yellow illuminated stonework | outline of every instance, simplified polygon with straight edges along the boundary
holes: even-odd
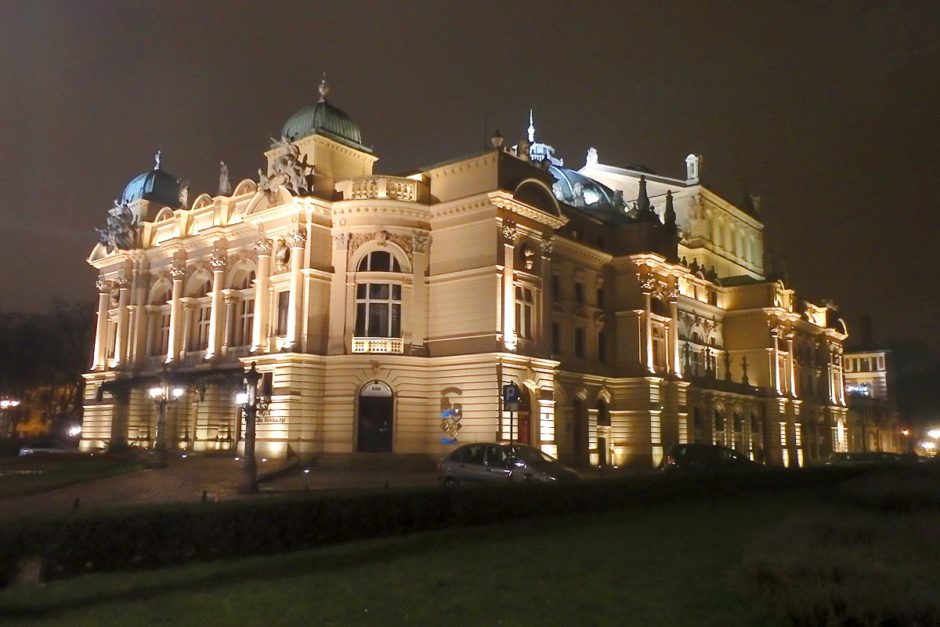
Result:
[[[603,164],[592,148],[582,168],[568,169],[550,146],[536,141],[534,128],[514,147],[494,138],[492,149],[396,177],[373,173],[377,157],[363,144],[356,124],[327,100],[324,84],[320,102],[299,112],[284,126],[284,136],[265,153],[267,169],[232,186],[222,169],[218,194],[190,197],[160,163],[128,184],[88,262],[98,271],[97,333],[92,368],[87,374],[83,449],[94,449],[115,442],[152,447],[157,413],[146,392],[163,366],[186,391],[166,408],[170,447],[189,450],[238,450],[245,431],[235,397],[243,371],[254,362],[268,393],[257,423],[259,458],[377,452],[443,454],[457,442],[513,440],[531,443],[571,464],[649,467],[658,464],[669,447],[679,442],[716,442],[778,465],[817,462],[840,447],[847,426],[842,347],[848,332],[830,307],[806,303],[786,284],[764,271],[763,226],[754,207],[737,207],[700,183],[699,157],[685,159],[686,177],[674,178]],[[511,426],[498,391],[511,380],[524,392]]]

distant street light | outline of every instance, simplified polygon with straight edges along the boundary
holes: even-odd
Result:
[[[927,434],[930,438],[935,439],[936,439],[940,438],[940,429],[935,428],[928,431]]]
[[[13,432],[13,425],[11,417],[12,411],[21,404],[20,400],[5,398],[0,400],[0,428],[0,437],[7,436],[11,437],[15,435]]]
[[[150,388],[149,393],[155,404],[157,411],[157,423],[152,463],[152,468],[165,468],[167,464],[166,419],[166,410],[169,403],[178,400],[185,392],[184,388],[177,386],[171,388],[165,365],[161,372],[158,385]]]

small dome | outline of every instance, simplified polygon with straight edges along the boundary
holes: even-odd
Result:
[[[282,130],[282,135],[292,141],[317,133],[359,150],[372,151],[362,145],[361,133],[358,125],[349,118],[343,111],[327,102],[326,97],[329,89],[324,78],[320,85],[321,99],[317,104],[305,107],[297,112],[288,119]]]
[[[154,168],[135,177],[125,186],[122,196],[122,204],[129,204],[141,199],[158,203],[175,208],[180,206],[180,184],[175,176],[161,169],[160,162],[160,152],[155,157],[156,163]]]

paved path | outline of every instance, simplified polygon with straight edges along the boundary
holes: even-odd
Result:
[[[73,485],[40,494],[0,499],[0,519],[33,514],[59,513],[73,511],[77,499],[81,510],[110,508],[132,505],[174,502],[199,502],[205,493],[211,501],[246,498],[236,492],[239,481],[238,462],[233,458],[192,455],[185,458],[171,456],[168,468],[157,470],[147,469]],[[411,468],[321,468],[313,465],[306,474],[300,468],[291,470],[282,477],[261,483],[259,490],[261,495],[310,490],[366,488],[390,486],[396,487],[436,485],[436,474],[433,469],[419,470]],[[262,473],[270,468],[259,460],[259,469]]]

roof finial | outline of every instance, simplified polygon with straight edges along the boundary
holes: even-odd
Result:
[[[528,139],[530,143],[535,142],[535,131],[533,115],[533,111],[530,107],[530,118],[528,130]]]
[[[158,149],[154,155],[154,159],[155,163],[154,170],[158,170],[161,169],[161,150]]]
[[[320,98],[319,102],[326,102],[326,97],[330,90],[329,86],[326,79],[326,72],[323,72],[322,78],[319,87]]]

